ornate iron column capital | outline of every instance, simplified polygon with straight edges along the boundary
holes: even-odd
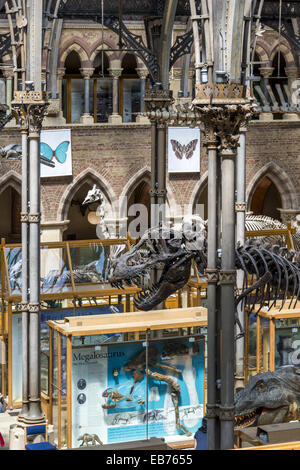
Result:
[[[49,104],[48,99],[48,93],[41,91],[16,91],[12,103],[12,107],[19,121],[22,131],[28,131],[30,136],[39,135],[42,127],[42,123],[47,111],[47,108]]]
[[[244,202],[236,202],[235,207],[236,212],[246,212],[246,203]]]
[[[219,405],[215,404],[211,405],[210,404],[206,404],[206,417],[209,419],[213,419],[218,417],[219,415]]]
[[[239,147],[239,138],[243,128],[247,127],[248,123],[252,117],[257,111],[257,107],[254,101],[249,95],[248,88],[234,84],[206,84],[204,85],[197,85],[197,95],[193,102],[194,110],[198,115],[200,120],[203,122],[207,141],[214,143],[215,139],[219,140],[218,148],[224,156],[234,155]]]
[[[234,270],[221,270],[219,274],[219,284],[235,284],[236,280],[236,271]]]
[[[210,283],[215,284],[217,283],[219,279],[219,275],[217,270],[215,269],[206,269],[205,272],[205,274],[207,278],[207,282]]]
[[[235,417],[235,408],[233,407],[224,407],[220,406],[219,409],[219,419],[222,421],[233,421]]]

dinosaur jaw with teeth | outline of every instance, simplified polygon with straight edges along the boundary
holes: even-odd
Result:
[[[254,424],[259,416],[260,416],[260,412],[258,410],[254,410],[254,411],[244,415],[235,416],[235,425],[234,423],[235,428],[240,429],[248,427]]]
[[[188,281],[190,274],[192,254],[188,253],[181,249],[180,252],[166,255],[155,262],[150,260],[146,263],[142,264],[138,266],[133,264],[129,265],[125,262],[119,264],[110,278],[110,282],[113,287],[123,288],[124,284],[129,286],[136,285],[142,289],[137,295],[134,301],[135,307],[140,310],[147,311],[152,309],[161,303],[178,290],[182,288]],[[161,277],[158,282],[150,286],[145,287],[145,275],[149,275],[149,271],[151,267],[158,267],[163,260],[165,262]]]
[[[240,429],[248,427],[254,425],[258,426],[259,425],[264,425],[271,424],[275,422],[286,422],[285,416],[287,416],[288,407],[268,408],[264,407],[260,407],[248,413],[244,414],[236,415],[235,418],[235,428]]]

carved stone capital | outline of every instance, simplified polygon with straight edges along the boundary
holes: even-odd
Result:
[[[4,78],[8,79],[12,79],[14,77],[14,73],[12,65],[11,67],[7,66],[1,66],[0,68],[2,73],[4,77]]]
[[[65,76],[66,69],[64,68],[58,68],[57,71],[57,76],[60,80],[61,79]]]
[[[149,73],[148,69],[146,68],[136,68],[136,71],[140,79],[144,79],[144,80],[148,77]]]
[[[148,111],[153,110],[159,110],[166,109],[174,102],[172,90],[150,89],[151,90],[146,90],[145,97],[145,103]]]
[[[52,116],[59,114],[60,110],[60,99],[50,99],[49,102],[49,106],[47,110],[47,115]]]
[[[89,79],[91,78],[93,74],[95,69],[93,68],[82,68],[80,69],[79,69],[81,74],[84,79]]]
[[[269,78],[272,74],[274,70],[274,67],[260,67],[259,70],[260,73],[263,78]]]
[[[121,76],[123,69],[124,68],[109,68],[108,70],[110,75],[114,78],[112,79],[119,79],[120,75]]]
[[[298,67],[290,66],[285,68],[285,72],[288,78],[292,79],[296,79],[299,78],[299,71]]]
[[[224,284],[222,285],[229,284],[235,284],[236,280],[236,271],[234,270],[221,270],[219,273],[219,284]]]

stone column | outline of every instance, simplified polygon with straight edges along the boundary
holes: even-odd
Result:
[[[85,124],[93,124],[94,122],[94,117],[90,115],[89,105],[90,95],[90,80],[94,72],[94,68],[82,68],[84,69],[80,69],[80,71],[84,79],[84,113],[82,117],[81,115],[80,122],[80,123]]]
[[[62,112],[63,108],[62,95],[62,91],[63,77],[64,79],[66,69],[64,68],[58,68],[57,71],[57,91],[59,99],[60,105],[60,109]]]
[[[144,68],[137,68],[136,71],[140,78],[141,88],[141,99],[140,110],[140,114],[137,115],[136,120],[137,123],[143,123],[148,124],[150,123],[149,119],[145,116],[145,100],[144,102],[145,97],[146,85],[146,80],[149,73],[148,69]]]
[[[299,71],[298,67],[289,66],[285,68],[285,72],[288,78],[288,88],[290,95],[289,106],[293,108],[293,107],[297,108],[300,104],[300,99],[299,92],[295,91],[299,88],[300,81],[299,80]],[[283,114],[283,119],[290,120],[299,120],[300,116],[296,111]]]
[[[5,79],[6,79],[6,103],[9,107],[8,112],[7,110],[8,115],[10,113],[12,97],[13,87],[13,81],[14,75],[13,68],[11,67],[7,67],[3,66],[2,68],[1,66],[1,70]]]
[[[6,80],[6,103],[8,107],[7,114],[10,114],[11,110],[11,106],[13,90],[13,84],[14,76],[13,67],[5,66],[1,67],[1,68],[3,75]],[[14,118],[13,119],[9,121],[6,125],[6,127],[14,127],[16,126],[16,122]]]
[[[272,74],[274,70],[274,67],[260,67],[259,71],[263,79],[262,86],[262,90],[265,96],[269,103],[269,106],[272,106],[272,103],[270,99],[268,89],[267,91],[267,86],[269,86],[269,78]],[[259,119],[264,121],[268,121],[273,120],[273,115],[270,109],[270,112],[262,111],[264,112],[260,113]]]
[[[110,74],[113,78],[113,114],[109,117],[108,122],[114,124],[122,123],[122,116],[119,115],[119,77],[121,76],[123,68],[111,68],[109,69],[108,69]]]

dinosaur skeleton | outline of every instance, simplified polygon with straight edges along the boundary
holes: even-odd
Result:
[[[143,274],[152,268],[162,265],[162,274],[159,281],[151,287],[141,291],[134,300],[135,305],[138,309],[147,311],[152,309],[184,286],[189,281],[192,261],[196,262],[200,273],[204,276],[207,264],[207,250],[205,222],[197,216],[194,221],[183,221],[183,226],[172,229],[165,227],[161,227],[147,231],[136,245],[129,251],[122,255],[111,264],[112,269],[109,278],[112,285],[119,288],[123,288],[123,282],[128,285],[135,283],[143,288]],[[249,312],[258,304],[262,307],[266,304],[270,309],[281,298],[282,308],[286,299],[290,298],[290,309],[300,297],[300,256],[296,251],[268,243],[263,243],[259,246],[254,246],[250,244],[237,245],[235,251],[235,268],[244,271],[244,284],[241,295],[236,296],[236,306],[247,299]],[[220,264],[220,256],[217,263]]]

